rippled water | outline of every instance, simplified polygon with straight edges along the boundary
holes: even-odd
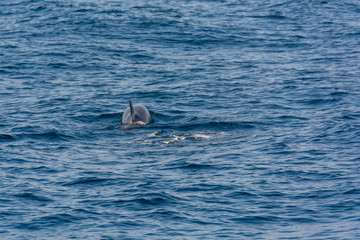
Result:
[[[360,3],[354,0],[338,1],[261,1],[209,0],[165,1],[16,0],[0,2],[0,177],[0,239],[327,239],[353,239],[360,238],[360,22]],[[135,103],[147,105],[154,120],[150,125],[127,129],[119,124],[129,98]]]

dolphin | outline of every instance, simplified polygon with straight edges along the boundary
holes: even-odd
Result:
[[[148,110],[145,106],[138,104],[137,104],[133,106],[131,101],[129,98],[129,106],[125,111],[122,117],[122,124],[129,125],[134,124],[141,125],[145,125],[151,122],[152,120],[151,116]]]

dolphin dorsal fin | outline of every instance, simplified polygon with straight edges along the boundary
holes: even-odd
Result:
[[[132,99],[127,100],[129,101],[130,109],[130,114],[132,122],[135,122],[135,114],[131,100]]]

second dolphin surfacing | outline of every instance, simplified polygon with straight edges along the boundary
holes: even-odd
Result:
[[[122,117],[122,124],[129,125],[134,124],[141,125],[145,125],[151,122],[152,120],[150,113],[146,107],[142,105],[138,104],[137,104],[133,106],[131,101],[129,98],[129,106],[125,111]]]

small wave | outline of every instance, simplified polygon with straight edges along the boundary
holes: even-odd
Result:
[[[0,134],[0,143],[2,141],[6,142],[4,141],[10,141],[15,140],[15,137],[11,136],[13,135],[7,134]]]
[[[57,226],[74,222],[78,220],[79,218],[74,216],[74,215],[62,213],[60,214],[53,214],[33,219],[33,220],[24,223],[20,223],[20,224],[16,226],[16,228],[23,229],[36,230],[44,228],[49,227]]]
[[[96,205],[100,205],[106,207],[108,207],[121,204],[122,205],[126,205],[131,208],[136,207],[137,209],[140,205],[141,207],[142,208],[148,206],[148,207],[153,206],[166,205],[174,203],[177,203],[178,201],[177,197],[175,197],[167,193],[163,192],[156,192],[152,193],[142,194],[137,194],[133,196],[125,198],[116,199],[112,198],[110,199],[94,200],[90,200],[91,203]],[[84,201],[89,203],[89,200]]]
[[[99,118],[102,118],[101,115],[93,115],[95,114],[87,115],[79,115],[81,114],[73,116],[71,118],[76,121],[80,122],[91,123],[93,122],[98,121]]]
[[[74,138],[73,136],[60,133],[59,133],[56,131],[48,131],[50,132],[36,133],[30,133],[16,134],[16,138],[23,139],[31,138],[32,139],[52,140],[66,140]]]
[[[89,177],[82,177],[77,179],[76,179],[63,184],[63,186],[67,186],[84,185],[93,185],[102,184],[110,181],[114,179],[103,178]]]
[[[237,222],[246,223],[257,224],[261,224],[269,222],[273,222],[281,220],[281,218],[276,216],[264,216],[258,215],[260,216],[245,216],[237,218],[233,218],[230,220]]]
[[[278,20],[285,20],[289,18],[286,17],[281,15],[277,15],[274,14],[270,15],[257,15],[249,16],[253,18],[263,19]]]
[[[339,101],[339,99],[331,98],[315,98],[317,99],[313,99],[303,100],[299,101],[300,103],[308,105],[318,105],[331,103]]]
[[[347,190],[344,192],[342,193],[345,194],[354,194],[359,195],[360,193],[360,189],[356,188],[352,188],[354,189]]]
[[[212,168],[215,166],[207,164],[202,164],[190,163],[188,164],[187,164],[175,167],[173,168],[182,169],[187,169],[198,170],[203,169]]]
[[[48,202],[53,201],[53,200],[47,197],[38,195],[33,193],[26,192],[24,193],[16,194],[15,196],[24,200],[38,201],[41,202]]]
[[[335,91],[329,94],[331,96],[340,96],[349,95],[349,93],[345,91],[337,90],[339,91]]]
[[[110,119],[119,117],[121,114],[119,113],[104,113],[106,114],[101,114],[97,117],[100,119],[107,119],[111,118]]]
[[[58,69],[66,69],[70,66],[68,64],[64,63],[50,63],[49,62],[48,67]]]
[[[168,193],[162,192],[155,192],[157,193],[152,193],[146,194],[143,196],[139,198],[136,198],[135,201],[141,204],[148,205],[166,205],[171,203],[175,203],[179,200],[177,198],[173,196]]]
[[[153,56],[150,55],[145,53],[137,53],[133,54],[129,56],[131,59],[138,60],[149,60],[153,59]]]
[[[233,192],[232,192],[227,195],[225,195],[226,197],[235,198],[235,199],[239,198],[243,199],[245,197],[251,197],[253,198],[258,196],[257,194],[247,191],[235,191]]]
[[[296,116],[290,115],[282,115],[278,117],[279,119],[290,120],[304,120],[302,121],[308,120],[308,118]]]
[[[165,204],[167,202],[165,198],[159,197],[155,197],[153,198],[141,198],[134,200],[137,202],[141,204],[148,205],[158,205]]]

